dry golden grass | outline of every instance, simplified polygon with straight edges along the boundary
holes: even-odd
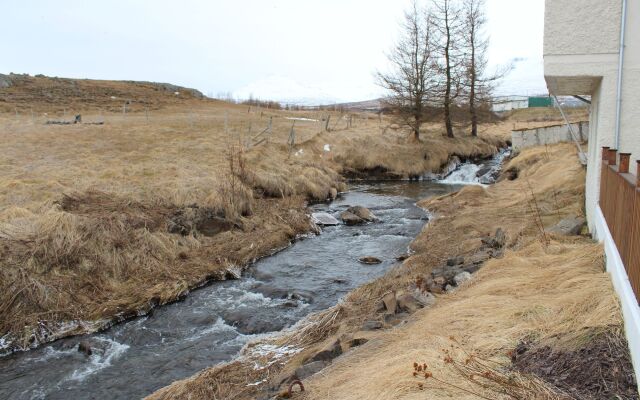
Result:
[[[346,188],[339,173],[342,167],[324,151],[324,138],[316,138],[320,129],[320,121],[295,120],[296,146],[290,149],[287,143],[294,118],[320,119],[320,113],[263,110],[213,101],[195,101],[146,113],[83,115],[84,122],[104,121],[104,125],[43,125],[49,117],[0,114],[0,151],[3,155],[0,177],[0,304],[0,337],[9,333],[23,345],[98,328],[152,306],[170,301],[208,278],[219,279],[230,265],[241,266],[286,244],[295,235],[311,228],[305,218],[304,200],[323,200]],[[167,232],[167,225],[171,216],[194,205],[215,211],[236,222],[240,228],[211,238],[198,234],[183,236]],[[355,128],[346,131],[347,118],[333,112],[331,146],[352,143],[348,136],[357,132],[372,132],[379,121],[364,114],[355,117]],[[90,211],[82,213],[64,208],[62,201],[69,194]],[[260,146],[248,146],[266,135],[250,140],[267,127],[271,120],[272,134]],[[63,322],[89,321],[85,324],[62,327]]]
[[[229,267],[243,267],[252,260],[287,244],[293,237],[311,228],[305,214],[305,200],[323,200],[344,187],[341,177],[321,160],[290,158],[286,143],[291,122],[284,117],[291,115],[280,112],[247,115],[247,108],[214,102],[186,109],[164,110],[162,114],[136,115],[83,116],[85,121],[105,119],[105,125],[43,125],[44,118],[33,119],[4,114],[0,122],[0,151],[4,155],[0,179],[0,337],[10,332],[21,345],[94,329],[152,306],[170,301],[207,279],[220,279]],[[211,210],[235,222],[238,228],[212,237],[195,234],[184,236],[167,232],[167,225],[174,214],[189,209],[192,205]],[[248,122],[265,125],[271,116],[273,131],[269,141],[250,150],[243,145]],[[66,194],[78,200],[82,211],[66,209],[63,205]],[[296,126],[300,136],[316,134],[317,124]],[[60,323],[78,320],[99,323],[61,328]]]
[[[555,240],[546,248],[537,240],[519,250],[507,253],[503,259],[489,261],[470,285],[442,298],[435,307],[419,312],[410,324],[381,335],[352,354],[337,360],[326,371],[307,382],[308,399],[332,398],[349,399],[479,398],[473,394],[435,382],[413,377],[411,365],[415,362],[426,363],[435,377],[490,398],[511,398],[499,393],[481,388],[464,379],[444,361],[442,349],[451,346],[450,336],[454,336],[468,350],[493,361],[509,364],[508,354],[521,338],[532,337],[540,340],[569,332],[576,338],[594,328],[604,328],[621,324],[620,312],[607,275],[602,272],[602,254],[600,246],[583,240],[573,241]],[[539,392],[531,391],[526,398],[543,398]],[[418,388],[419,382],[424,384],[423,391]]]
[[[499,227],[506,230],[510,249],[503,258],[490,260],[465,287],[443,296],[435,307],[420,311],[408,325],[382,334],[362,348],[338,360],[323,373],[315,376],[307,384],[309,394],[305,398],[377,399],[396,398],[478,398],[478,393],[489,398],[510,398],[502,394],[484,389],[461,377],[457,371],[444,361],[441,349],[452,345],[449,337],[453,336],[467,349],[496,362],[509,363],[507,354],[523,338],[542,340],[562,335],[566,346],[584,345],[584,335],[594,330],[620,326],[622,320],[609,278],[603,271],[602,247],[586,238],[544,237],[536,222],[539,215],[546,227],[568,214],[581,214],[584,174],[569,144],[535,149],[524,151],[506,167],[518,167],[521,176],[514,181],[503,181],[490,188],[469,187],[456,194],[422,203],[440,217],[418,237],[412,246],[416,252],[400,270],[394,285],[404,286],[451,255],[468,253],[479,245],[479,239]],[[460,386],[463,390],[436,382],[412,377],[411,364],[426,362],[435,378]],[[350,297],[375,298],[389,288],[388,281],[372,284],[365,294],[354,292]],[[547,398],[548,392],[532,390],[526,398]]]
[[[437,219],[428,225],[411,246],[417,252],[401,265],[381,278],[355,290],[340,304],[331,309],[311,316],[295,330],[267,342],[304,348],[299,354],[280,359],[285,365],[266,368],[259,374],[254,368],[249,348],[239,361],[207,370],[191,378],[176,382],[148,397],[154,399],[254,398],[264,394],[265,385],[276,385],[319,349],[340,337],[358,332],[364,321],[376,317],[376,304],[386,291],[406,288],[451,256],[472,254],[480,245],[480,239],[500,227],[507,233],[507,250],[502,258],[492,259],[476,274],[471,282],[451,293],[439,296],[437,305],[414,314],[408,324],[380,332],[365,332],[370,342],[336,359],[329,367],[305,381],[306,393],[295,397],[309,399],[474,398],[511,398],[493,388],[483,388],[460,376],[459,371],[443,360],[442,348],[450,348],[452,335],[464,349],[492,362],[509,364],[508,354],[522,338],[540,341],[561,337],[553,346],[579,349],[594,331],[618,329],[622,322],[616,299],[608,276],[603,270],[602,246],[584,237],[563,237],[544,234],[539,225],[549,226],[569,214],[581,214],[585,174],[570,143],[543,148],[526,149],[506,166],[521,171],[515,181],[504,180],[489,188],[471,186],[451,195],[427,201],[421,204],[437,214]],[[522,399],[562,398],[562,394],[537,378],[512,372],[510,376],[518,381]],[[440,382],[412,376],[414,362],[428,364],[430,371]],[[266,378],[264,386],[246,386]]]
[[[408,132],[390,130],[391,118],[354,114],[352,128],[346,129],[349,116],[336,113],[268,110],[216,101],[189,99],[167,99],[158,95],[147,114],[139,106],[127,115],[102,112],[111,99],[95,99],[94,103],[71,100],[67,115],[81,111],[85,122],[104,121],[104,125],[43,125],[49,119],[62,117],[58,106],[48,117],[42,114],[50,103],[35,102],[31,108],[25,96],[20,114],[0,114],[0,210],[0,337],[9,333],[22,345],[91,330],[173,299],[208,279],[219,279],[230,266],[241,266],[286,244],[295,235],[311,228],[305,217],[305,200],[324,200],[346,187],[339,172],[381,168],[396,176],[405,176],[439,168],[455,153],[463,157],[488,156],[507,140],[508,128],[505,123],[483,126],[480,138],[445,139],[435,123],[426,127],[421,144],[410,142]],[[218,213],[235,223],[237,228],[213,237],[194,234],[183,236],[167,232],[168,220],[177,212],[188,210],[194,205]],[[88,208],[83,213],[63,208],[62,202],[67,194]],[[105,81],[100,93],[112,90],[125,93],[128,86]],[[271,121],[272,133],[260,146],[250,146],[266,136],[258,136]],[[322,116],[331,115],[330,132],[320,133]],[[288,146],[293,118],[310,119],[295,121],[295,147]],[[136,87],[131,96],[151,96],[147,87]],[[61,328],[61,323],[86,320],[90,323]],[[34,115],[23,110],[34,108]],[[323,151],[327,143],[332,151]]]
[[[456,138],[452,139],[447,138],[442,135],[442,130],[439,124],[427,124],[424,128],[419,142],[413,141],[410,133],[406,129],[393,130],[387,126],[377,127],[367,126],[350,130],[348,136],[337,132],[324,133],[313,139],[314,143],[320,144],[324,142],[333,146],[334,151],[333,160],[340,164],[347,172],[354,172],[369,171],[373,174],[377,171],[393,176],[407,177],[413,175],[421,175],[429,171],[438,171],[454,155],[464,158],[485,158],[497,152],[498,148],[506,146],[507,139],[491,133],[491,126],[484,126],[479,138],[470,137],[466,132],[459,132]]]
[[[16,75],[8,75],[0,79],[8,79],[10,86],[0,88],[0,113],[16,113],[29,116],[47,113],[50,117],[92,112],[121,112],[126,100],[128,110],[156,110],[169,106],[182,105],[195,100],[201,101],[202,94],[192,89],[171,85],[149,82],[114,81],[104,80],[75,79],[39,76]]]

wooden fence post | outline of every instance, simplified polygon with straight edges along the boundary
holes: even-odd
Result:
[[[251,146],[251,141],[252,137],[251,136],[252,127],[252,123],[253,122],[249,121],[248,131],[247,134],[246,147],[248,150]]]
[[[617,149],[610,149],[612,148],[608,149],[608,165],[616,165],[617,157]]]
[[[619,156],[619,167],[618,172],[621,173],[628,173],[629,171],[629,164],[631,153],[620,153]]]
[[[292,151],[295,145],[295,131],[294,127],[295,127],[296,120],[293,120],[292,126],[291,127],[289,136],[288,140],[289,148],[289,152],[288,157],[290,157]]]

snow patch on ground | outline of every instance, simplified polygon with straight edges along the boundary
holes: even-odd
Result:
[[[299,353],[303,349],[287,345],[283,346],[279,346],[271,344],[258,344],[248,349],[247,356],[258,359],[263,359],[264,363],[259,362],[256,360],[254,364],[254,369],[256,370],[263,369],[272,365],[282,359]]]
[[[284,118],[288,120],[305,121],[318,122],[318,120],[317,119],[313,119],[300,117],[286,117]]]

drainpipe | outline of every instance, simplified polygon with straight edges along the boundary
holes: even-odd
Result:
[[[622,13],[621,20],[620,43],[619,58],[617,87],[616,108],[615,142],[614,148],[619,149],[621,116],[622,86],[623,65],[624,59],[624,49],[626,18],[627,0],[622,0]]]
[[[575,132],[574,131],[572,126],[565,114],[555,94],[553,96],[555,104],[559,110],[568,128],[569,132],[577,147],[580,161],[583,165],[587,165],[587,157],[582,148]]]

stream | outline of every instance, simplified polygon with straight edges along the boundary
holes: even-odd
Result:
[[[336,217],[349,206],[358,205],[369,208],[381,221],[359,226],[340,225],[324,227],[321,234],[302,239],[276,254],[258,261],[247,269],[240,280],[214,282],[190,293],[184,300],[158,308],[148,315],[115,326],[103,332],[59,340],[26,352],[17,352],[0,358],[0,399],[127,399],[140,398],[176,380],[184,378],[213,365],[233,359],[247,342],[291,326],[310,313],[331,307],[351,290],[382,275],[397,262],[396,257],[407,253],[409,244],[420,231],[428,219],[427,213],[415,205],[416,201],[458,190],[462,183],[479,183],[477,165],[462,164],[452,175],[464,168],[465,172],[439,182],[419,181],[370,182],[351,185],[350,190],[331,203],[310,206],[313,212],[328,212]],[[373,256],[384,260],[380,265],[362,265],[358,259],[364,256]],[[94,354],[87,356],[77,350],[80,340],[90,342]],[[501,159],[490,163],[494,169],[499,167]]]

